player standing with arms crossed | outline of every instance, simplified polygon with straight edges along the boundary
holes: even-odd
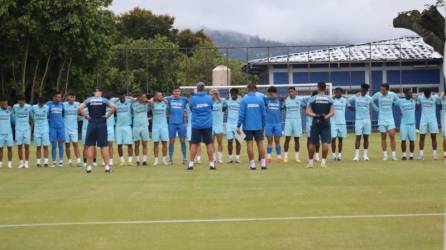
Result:
[[[140,159],[140,142],[142,145],[143,156],[142,161],[142,165],[145,166],[147,165],[147,157],[149,136],[148,125],[149,127],[148,120],[149,104],[147,103],[147,99],[144,94],[140,94],[137,99],[132,105],[133,129],[133,140],[134,140],[136,163],[138,167],[141,164]]]
[[[61,101],[62,97],[60,93],[54,93],[52,101],[47,102],[49,109],[49,129],[51,145],[52,163],[52,167],[56,167],[57,158],[56,160],[57,148],[59,152],[59,162],[58,166],[63,167],[64,146],[65,140],[65,136],[64,113],[63,105]]]
[[[194,166],[194,161],[196,158],[198,148],[202,142],[206,145],[210,170],[216,170],[216,168],[213,153],[212,123],[213,119],[212,115],[213,109],[213,102],[212,97],[208,95],[205,91],[205,84],[201,82],[197,84],[196,93],[192,95],[190,104],[192,127],[190,155],[188,166],[187,170],[193,170]]]
[[[398,100],[398,96],[394,92],[390,91],[390,87],[389,84],[382,84],[380,88],[380,92],[375,93],[372,98],[374,102],[377,102],[378,112],[378,121],[379,131],[381,134],[381,144],[383,152],[383,159],[385,162],[388,158],[387,145],[387,134],[390,139],[390,145],[392,152],[392,160],[397,160],[396,151],[396,130],[393,113],[393,106]]]
[[[265,104],[264,98],[255,94],[257,90],[256,85],[251,83],[247,86],[248,93],[242,100],[240,105],[240,109],[238,122],[237,127],[237,133],[241,134],[241,129],[243,126],[243,131],[246,136],[248,159],[249,157],[249,170],[256,170],[256,166],[254,158],[253,141],[255,140],[259,154],[261,165],[262,170],[267,170],[267,165],[265,157],[265,151],[263,143],[263,134],[265,126],[266,113]]]
[[[181,145],[181,149],[183,160],[183,164],[187,164],[187,159],[186,139],[186,133],[185,114],[187,113],[186,108],[188,104],[188,99],[181,96],[181,89],[178,87],[174,87],[173,91],[171,96],[166,98],[168,106],[169,120],[169,163],[173,165],[173,156],[174,152],[175,140],[176,136],[178,135]]]
[[[66,102],[63,103],[64,114],[65,134],[65,148],[66,154],[68,161],[69,166],[72,166],[71,153],[70,146],[73,145],[73,150],[76,160],[78,167],[82,166],[81,165],[81,161],[79,152],[78,137],[78,111],[80,103],[76,101],[76,97],[74,93],[68,93]]]
[[[440,100],[438,96],[432,94],[430,89],[426,89],[424,92],[424,95],[418,96],[417,100],[417,104],[421,106],[421,112],[420,129],[419,127],[420,134],[419,151],[419,155],[418,160],[424,160],[424,149],[426,133],[431,135],[433,153],[432,154],[432,160],[438,160],[437,151],[437,141],[436,137],[438,132],[439,132],[438,123],[436,115],[436,107]]]
[[[14,145],[13,139],[12,124],[12,113],[11,109],[8,105],[8,103],[4,97],[0,97],[0,169],[3,164],[3,158],[4,148],[7,147],[8,168],[12,168],[12,148]]]
[[[235,88],[230,88],[230,98],[224,103],[228,113],[227,118],[227,126],[226,131],[228,143],[228,156],[229,158],[228,163],[240,163],[241,145],[239,141],[235,139],[235,135],[237,128],[238,119],[240,107],[241,99],[239,95],[239,90]],[[233,141],[235,141],[236,148],[235,151],[235,155],[232,153],[234,152],[233,147]]]
[[[45,101],[42,97],[38,99],[38,104],[32,106],[32,118],[34,122],[34,143],[36,147],[36,166],[41,167],[42,146],[43,147],[44,161],[44,166],[48,168],[48,147],[50,143],[49,136],[49,124],[48,120],[49,112],[49,106],[45,105]]]
[[[102,96],[102,91],[98,89],[95,89],[93,97],[90,97],[81,104],[80,103],[79,112],[85,119],[89,121],[86,133],[86,140],[85,145],[87,148],[87,163],[86,170],[87,174],[92,172],[92,164],[95,157],[95,148],[98,147],[100,148],[105,167],[105,172],[107,173],[111,172],[111,167],[109,164],[109,151],[107,139],[107,129],[106,120],[113,115],[116,110],[115,105],[107,99]],[[85,111],[86,107],[89,110],[87,115]],[[106,111],[108,106],[110,109],[109,113]]]
[[[305,108],[305,99],[301,97],[297,97],[297,92],[295,87],[289,87],[288,91],[289,95],[285,101],[283,105],[286,112],[285,124],[284,132],[285,136],[284,151],[284,162],[287,163],[288,161],[288,154],[289,144],[292,136],[294,138],[295,158],[296,162],[300,162],[300,157],[299,153],[300,149],[300,144],[299,139],[302,135],[302,123],[301,112],[302,108]]]
[[[310,137],[309,158],[309,162],[307,168],[314,168],[314,162],[313,157],[316,150],[316,144],[321,143],[322,145],[322,153],[321,168],[327,168],[326,161],[331,140],[331,136],[330,119],[335,113],[335,109],[333,106],[333,101],[330,97],[325,94],[326,88],[325,82],[318,82],[318,95],[312,96],[308,102],[308,106],[306,110],[307,115],[313,117],[313,122],[311,128]]]
[[[409,140],[410,153],[409,157],[410,161],[414,159],[414,154],[416,134],[416,122],[415,118],[416,106],[416,102],[412,96],[412,91],[409,89],[404,89],[404,97],[399,99],[396,104],[400,107],[402,116],[401,115],[400,130],[400,134],[402,154],[402,160],[407,160],[406,145],[406,141]]]
[[[265,99],[266,116],[265,121],[265,132],[267,139],[267,162],[272,164],[273,139],[275,144],[276,158],[279,163],[282,161],[281,154],[281,150],[280,139],[282,135],[282,110],[283,104],[281,100],[279,99],[276,87],[272,86],[267,89],[268,95]]]
[[[343,140],[347,137],[347,130],[345,114],[346,109],[348,105],[347,99],[343,97],[343,90],[340,88],[335,88],[335,95],[333,101],[333,105],[335,109],[335,115],[330,119],[331,125],[331,134],[332,140],[331,144],[333,156],[333,160],[341,161],[342,159]],[[338,155],[336,155],[336,146],[338,146]],[[338,145],[336,145],[336,139],[338,139]]]
[[[131,125],[132,125],[131,109],[132,101],[126,97],[123,93],[119,95],[118,100],[113,99],[114,104],[116,107],[115,138],[118,145],[118,152],[120,159],[120,165],[125,165],[125,160],[123,150],[123,145],[127,145],[128,161],[128,165],[133,165],[133,158],[132,160],[133,150],[132,146],[133,142],[133,138]]]
[[[18,154],[20,162],[18,168],[29,168],[29,156],[30,152],[29,150],[29,146],[31,139],[31,128],[30,124],[32,123],[31,115],[32,111],[32,106],[26,103],[24,96],[18,96],[18,103],[14,105],[12,110],[13,114],[13,120],[15,124],[15,136],[16,142],[18,149]],[[23,157],[23,151],[22,149],[24,145],[25,151],[25,157]]]

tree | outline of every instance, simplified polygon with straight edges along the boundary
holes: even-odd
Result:
[[[434,48],[434,50],[441,54],[445,53],[444,52],[445,38],[445,19],[437,9],[441,5],[443,5],[442,1],[438,1],[437,5],[432,5],[425,9],[421,13],[417,10],[402,12],[393,20],[393,26],[396,28],[403,28],[408,29],[416,33],[423,38],[423,40]]]

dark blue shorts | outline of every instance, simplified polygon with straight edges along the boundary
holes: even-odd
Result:
[[[264,139],[263,134],[263,130],[244,130],[245,136],[246,134],[245,140],[247,141],[251,141],[253,140],[258,141],[262,141]]]
[[[212,128],[202,129],[196,129],[192,128],[192,132],[191,141],[192,144],[198,144],[203,143],[207,145],[211,144],[213,143],[212,134]]]
[[[313,124],[311,128],[310,135],[310,143],[315,145],[320,143],[324,144],[328,144],[331,143],[331,129],[330,125],[318,126],[314,124]]]
[[[50,142],[62,141],[65,142],[65,130],[62,126],[62,128],[50,128],[49,131],[49,136]]]
[[[175,138],[178,134],[178,137],[182,139],[186,137],[186,128],[184,124],[169,124],[169,138]]]
[[[107,127],[105,122],[98,123],[96,122],[89,122],[87,129],[86,136],[86,140],[85,145],[90,146],[104,147],[108,146],[107,131]]]

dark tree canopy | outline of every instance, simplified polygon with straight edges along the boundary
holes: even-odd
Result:
[[[425,42],[433,47],[438,53],[442,54],[444,53],[445,35],[445,19],[438,10],[437,6],[433,5],[428,8],[422,11],[414,10],[400,13],[393,21],[393,26],[396,28],[403,28],[408,29],[418,34]]]

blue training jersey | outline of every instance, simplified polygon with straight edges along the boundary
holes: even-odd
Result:
[[[13,119],[15,124],[15,128],[21,130],[29,130],[30,128],[30,118],[32,110],[32,106],[28,104],[24,104],[23,106],[18,105],[20,104],[15,104],[13,107]]]
[[[311,97],[309,101],[308,100],[308,105],[311,109],[316,115],[327,115],[330,111],[333,105],[333,102],[332,98],[326,95],[322,94],[318,94],[316,95]],[[316,119],[311,120],[313,121],[312,126],[315,125]],[[324,126],[327,124],[316,124],[319,125]]]
[[[373,96],[373,102],[377,102],[378,112],[379,112],[378,117],[378,122],[379,124],[386,121],[394,121],[393,110],[393,105],[394,103],[395,105],[399,98],[394,92],[389,91],[386,95],[384,95],[380,92],[375,93]]]
[[[49,122],[48,118],[49,114],[49,107],[46,105],[39,106],[38,104],[32,106],[32,116],[34,123],[34,131],[48,131],[49,127]]]
[[[153,116],[152,119],[152,129],[155,128],[167,128],[168,126],[167,118],[168,104],[164,103],[166,102],[160,101],[162,102],[155,102],[151,108]]]
[[[237,126],[238,119],[240,107],[241,99],[240,97],[237,97],[236,101],[231,98],[227,100],[226,101],[224,104],[228,111],[227,119],[227,123],[228,125]]]
[[[282,120],[282,103],[280,99],[278,98],[273,98],[267,97],[265,98],[266,118],[266,125],[279,124],[281,124]]]
[[[116,127],[122,127],[131,126],[132,124],[132,118],[131,109],[132,101],[128,99],[126,99],[122,102],[118,99],[113,99],[113,101],[116,106],[116,118],[115,123]]]
[[[225,100],[223,99],[219,99],[221,100],[213,100],[212,111],[212,121],[213,127],[219,127],[217,126],[223,127],[224,118],[224,114],[223,109]]]
[[[64,112],[63,103],[59,102],[48,101],[46,105],[49,107],[49,127],[55,129],[59,129],[64,128]]]
[[[167,99],[169,116],[169,124],[179,125],[183,125],[185,121],[184,120],[184,115],[186,111],[186,107],[188,103],[188,99],[185,97],[179,96],[181,97],[176,98],[172,96],[165,98]]]
[[[335,109],[335,115],[331,118],[331,122],[334,124],[339,125],[345,125],[346,123],[346,117],[345,119],[346,110],[348,103],[347,99],[343,97],[339,97],[341,98],[334,98],[333,101],[333,105]]]
[[[415,125],[415,121],[416,101],[412,99],[400,98],[397,102],[397,104],[400,108],[402,116],[401,117],[401,124],[404,125]]]
[[[370,114],[370,110],[375,108],[372,97],[368,95],[363,96],[362,95],[358,96],[352,96],[349,100],[349,105],[354,107],[355,111],[355,120],[364,120],[368,121],[371,119]]]
[[[91,118],[89,122],[100,123],[104,123],[107,121],[103,118],[106,114],[106,110],[109,105],[109,100],[103,97],[88,97],[84,102],[88,110],[88,114],[90,118]]]
[[[264,98],[260,97],[253,92],[250,92],[243,98],[240,107],[239,118],[237,126],[239,129],[243,124],[243,129],[249,131],[263,130],[265,127],[265,122],[266,114],[265,103]]]
[[[131,107],[133,120],[133,126],[136,127],[148,127],[149,124],[148,121],[149,104],[147,103],[141,103],[137,101],[133,103]]]
[[[12,119],[12,111],[9,107],[5,109],[1,108],[0,109],[0,134],[2,135],[9,134],[7,135],[12,134],[12,125],[11,127]]]
[[[418,103],[421,107],[421,118],[422,120],[431,121],[436,120],[436,106],[439,101],[439,97],[435,95],[431,95],[428,99],[424,95],[422,96],[418,96],[417,101],[417,105]]]
[[[77,131],[78,127],[78,111],[80,104],[79,102],[71,102],[73,103],[68,102],[64,102],[63,104],[64,114],[64,120],[65,128],[69,130],[76,131]]]

